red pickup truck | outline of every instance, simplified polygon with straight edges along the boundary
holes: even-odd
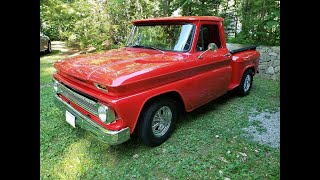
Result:
[[[189,112],[203,105],[232,90],[236,91],[241,96],[247,95],[252,85],[253,76],[257,73],[260,54],[253,45],[226,44],[224,29],[223,18],[212,16],[191,16],[187,17],[173,17],[153,18],[133,21],[133,27],[125,47],[96,53],[79,55],[61,60],[54,64],[55,70],[53,84],[57,101],[65,113],[66,121],[74,127],[80,127],[92,133],[99,139],[109,144],[119,144],[128,140],[134,131],[145,145],[153,147],[161,144],[168,139],[174,130],[179,114],[184,111]]]

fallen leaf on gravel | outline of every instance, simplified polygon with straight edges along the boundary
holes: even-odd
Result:
[[[137,154],[136,154],[132,156],[134,157],[132,158],[136,159],[140,156]]]
[[[238,152],[239,154],[245,157],[246,157],[248,156],[244,153],[240,152]]]

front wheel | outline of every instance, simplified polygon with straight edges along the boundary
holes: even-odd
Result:
[[[251,89],[252,84],[253,80],[253,73],[251,69],[247,70],[244,73],[239,86],[237,89],[237,92],[239,96],[244,96],[249,94],[249,92]]]
[[[153,102],[146,106],[142,112],[137,128],[139,137],[145,145],[152,147],[158,146],[167,140],[175,129],[175,124],[178,117],[178,111],[177,107],[176,102],[167,98],[159,99]]]
[[[46,53],[51,53],[52,52],[51,43],[52,42],[48,41],[48,47],[46,51]]]

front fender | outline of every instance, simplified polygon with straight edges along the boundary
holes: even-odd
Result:
[[[172,84],[168,84],[170,85],[167,85],[155,88],[139,93],[122,98],[115,102],[114,103],[114,109],[117,114],[126,124],[130,129],[130,133],[132,134],[133,133],[143,108],[148,101],[149,100],[153,98],[169,92],[175,92],[179,94],[184,104],[185,101],[179,90],[175,89]]]

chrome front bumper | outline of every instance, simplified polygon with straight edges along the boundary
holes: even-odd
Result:
[[[76,127],[79,126],[87,131],[91,132],[96,138],[108,144],[114,145],[123,143],[123,142],[127,141],[130,137],[130,131],[129,127],[127,127],[119,131],[114,131],[108,130],[104,128],[97,124],[89,118],[85,116],[79,112],[62,99],[56,94],[55,93],[56,103],[61,109],[65,111],[66,110],[72,114],[76,117]]]

